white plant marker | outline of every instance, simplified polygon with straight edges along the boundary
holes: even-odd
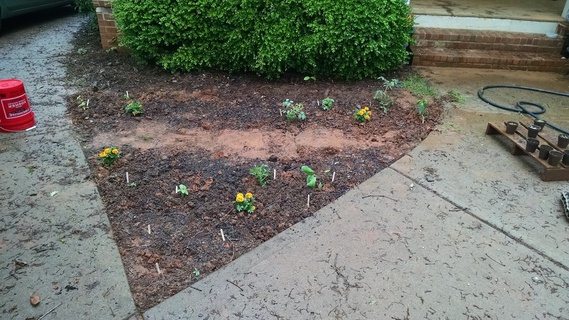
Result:
[[[129,174],[130,173],[126,172],[126,183],[129,184]]]
[[[310,195],[309,193],[307,200],[307,207],[310,207]]]
[[[86,108],[90,107],[89,106],[89,104],[90,100],[88,99],[86,103]]]
[[[175,193],[177,194],[179,190],[178,191],[178,186],[176,186],[175,189]]]
[[[276,180],[276,169],[274,169],[273,181],[274,180]]]
[[[334,182],[335,178],[335,172],[333,172],[333,174],[331,182]]]
[[[220,229],[221,236],[223,241],[225,242],[226,241],[225,236],[223,230],[224,229]]]
[[[162,274],[162,272],[160,268],[158,263],[155,264],[158,274]]]
[[[151,227],[149,223],[147,227],[148,234],[151,234]]]

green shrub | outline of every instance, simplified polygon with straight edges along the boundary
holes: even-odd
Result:
[[[89,13],[95,13],[95,9],[92,0],[75,0],[75,8],[80,12],[88,14]]]
[[[304,74],[321,75],[350,79],[378,76],[385,71],[398,68],[408,56],[404,45],[411,41],[412,19],[408,19],[410,10],[403,0],[286,0],[278,1],[256,0],[199,0],[187,1],[165,0],[113,0],[113,10],[122,35],[121,44],[130,48],[133,53],[144,60],[158,63],[167,69],[187,71],[211,68],[237,72],[250,71],[270,77],[277,77],[286,71],[295,71]]]

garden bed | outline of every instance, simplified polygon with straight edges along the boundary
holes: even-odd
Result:
[[[77,37],[74,53],[68,57],[69,79],[80,86],[80,91],[68,99],[70,113],[79,135],[92,172],[91,178],[97,185],[105,206],[137,306],[142,310],[150,308],[225,265],[328,204],[398,159],[424,139],[440,120],[442,111],[440,101],[431,99],[424,123],[417,111],[417,98],[401,87],[386,91],[393,102],[385,112],[373,98],[376,91],[385,88],[382,80],[343,82],[326,79],[304,80],[304,75],[288,74],[276,81],[269,81],[252,75],[209,72],[186,74],[172,74],[152,66],[139,66],[123,54],[101,51],[96,34],[83,31]],[[281,114],[286,98],[303,104],[306,120],[289,121]],[[253,214],[238,213],[233,205],[238,192],[254,194],[256,210]],[[110,146],[117,147],[123,157],[108,167],[100,165],[99,152]],[[270,173],[267,185],[261,187],[248,170],[259,164],[266,164]],[[322,188],[306,187],[306,175],[300,171],[303,165],[313,169]],[[366,106],[373,112],[369,122],[359,123],[354,120],[354,110]],[[143,114],[136,116],[125,113],[125,106],[132,102],[141,102]],[[331,110],[323,110],[321,103],[326,96],[336,100]],[[180,183],[187,187],[188,196],[175,192]],[[408,70],[385,77],[402,79]]]

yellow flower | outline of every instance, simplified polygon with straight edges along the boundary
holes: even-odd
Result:
[[[365,107],[364,109],[365,111],[369,111],[369,107]]]
[[[371,117],[367,115],[365,116],[364,117],[365,120],[369,120],[370,118]]]
[[[111,149],[109,148],[107,148],[103,151],[107,154],[109,154],[111,151]]]
[[[370,117],[372,115],[372,111],[369,111],[367,112]]]
[[[244,201],[244,197],[242,193],[238,193],[236,197],[236,202],[240,202],[239,203]]]
[[[251,211],[255,211],[256,207],[255,206],[251,206]]]
[[[253,197],[253,194],[249,192],[250,193],[246,193],[245,198],[250,199]]]
[[[119,150],[115,148],[115,149],[112,150],[113,155],[114,154],[118,154],[119,152]]]
[[[106,157],[107,155],[104,151],[102,152],[98,155],[102,158]]]
[[[360,114],[360,116],[364,114],[365,110],[361,109],[360,110],[358,113],[359,116]]]

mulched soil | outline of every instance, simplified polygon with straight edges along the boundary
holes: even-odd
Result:
[[[127,54],[101,51],[97,33],[84,30],[76,36],[74,52],[68,56],[68,78],[80,91],[68,98],[69,110],[91,169],[91,176],[101,194],[138,308],[144,311],[182,290],[325,206],[401,157],[428,135],[441,118],[441,100],[430,101],[429,115],[423,124],[417,113],[416,98],[403,89],[397,88],[388,93],[394,102],[385,114],[372,98],[375,91],[382,88],[382,82],[377,80],[346,82],[323,79],[304,81],[302,75],[288,74],[273,82],[248,74],[228,74],[217,72],[173,74],[156,67],[137,64]],[[304,103],[307,121],[287,121],[279,112],[285,99]],[[238,192],[252,192],[256,199],[255,214],[236,213],[233,203]],[[111,144],[120,150],[122,158],[107,168],[99,164],[99,153]],[[261,163],[269,165],[271,176],[266,187],[259,186],[248,170]],[[304,165],[312,167],[323,186],[312,190],[305,185],[305,176],[299,169]],[[352,117],[357,106],[369,106],[374,113],[370,122],[359,125]],[[143,114],[134,118],[123,110],[130,101],[140,101],[143,106]],[[326,112],[318,105],[327,95],[337,100],[332,110]],[[175,187],[181,183],[187,186],[190,195],[175,194]],[[402,79],[411,70],[405,69],[385,77]],[[88,107],[79,107],[80,102],[89,100]],[[132,100],[123,97],[128,92]],[[227,240],[222,240],[220,229]],[[306,202],[310,194],[310,207]]]

